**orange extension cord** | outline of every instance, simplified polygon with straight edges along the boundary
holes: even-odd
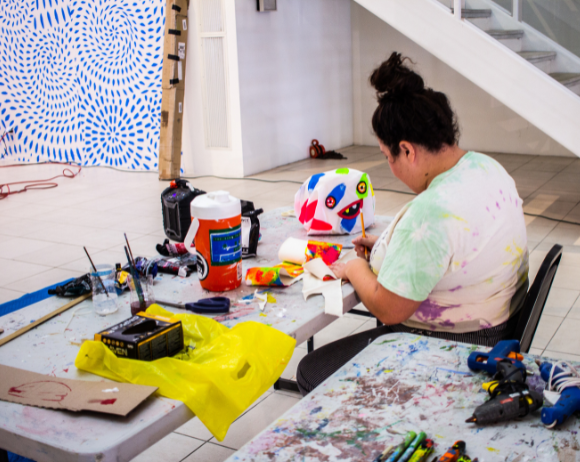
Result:
[[[33,189],[50,189],[58,187],[58,183],[51,181],[58,178],[63,177],[71,179],[75,177],[81,172],[82,168],[79,164],[72,163],[54,162],[50,161],[42,163],[43,164],[64,165],[72,167],[77,167],[78,171],[75,173],[69,168],[64,168],[61,174],[48,179],[36,180],[30,180],[15,182],[0,184],[0,200],[7,198],[9,195],[23,193]],[[12,165],[0,166],[0,168],[21,167],[31,165],[29,164],[16,164]],[[12,185],[24,184],[27,185],[18,190],[10,190]]]

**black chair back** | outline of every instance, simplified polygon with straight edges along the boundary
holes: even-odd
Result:
[[[544,259],[532,285],[529,290],[519,314],[516,314],[518,319],[514,334],[511,338],[520,340],[520,344],[521,352],[525,353],[529,352],[538,324],[551,288],[552,283],[559,265],[561,259],[563,247],[561,245],[555,244]]]

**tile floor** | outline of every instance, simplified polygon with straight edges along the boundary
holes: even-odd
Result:
[[[155,245],[164,239],[160,210],[160,193],[169,183],[158,181],[157,174],[124,172],[106,168],[85,168],[76,179],[58,179],[58,188],[15,195],[0,201],[0,303],[88,271],[88,265],[81,246],[86,245],[96,262],[124,261],[123,232],[127,232],[134,253],[146,256],[156,255]],[[532,352],[555,358],[580,360],[580,250],[580,226],[526,215],[530,254],[530,278],[534,277],[544,256],[555,242],[564,245],[564,255],[534,341]],[[195,418],[135,458],[135,462],[223,461],[298,401],[299,395],[270,389],[232,425],[225,440],[218,443],[199,421]],[[489,153],[507,168],[516,182],[527,213],[580,222],[580,159]],[[413,196],[379,189],[410,192],[392,173],[377,147],[353,146],[340,150],[349,160],[305,160],[253,176],[258,179],[303,181],[311,174],[341,166],[348,166],[369,172],[376,190],[378,214],[393,215]],[[298,184],[203,178],[191,181],[196,187],[206,190],[228,189],[235,196],[252,201],[267,211],[282,206],[292,207]],[[320,346],[337,338],[374,327],[374,321],[352,315],[346,315],[315,336],[315,345]],[[0,183],[55,176],[63,168],[51,165],[33,165],[0,170]],[[305,345],[299,345],[283,377],[291,378],[299,361],[306,353]],[[0,160],[0,167],[8,162]]]

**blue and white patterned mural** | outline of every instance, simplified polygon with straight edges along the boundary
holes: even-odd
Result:
[[[165,8],[165,0],[0,0],[0,136],[6,131],[14,130],[6,138],[7,155],[4,145],[0,146],[0,154],[15,162],[74,161],[86,165],[107,165],[126,169],[157,170],[161,100],[161,81]]]

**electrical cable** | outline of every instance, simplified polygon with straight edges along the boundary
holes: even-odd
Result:
[[[547,389],[551,391],[555,390],[560,394],[565,388],[572,387],[580,387],[580,373],[570,363],[563,361],[552,364],[549,380],[546,385]],[[562,373],[554,374],[556,367],[562,369]],[[563,369],[566,365],[570,369],[568,370]]]
[[[268,183],[280,183],[303,184],[303,182],[291,180],[270,180],[258,178],[246,177],[242,178],[230,177],[225,177],[213,175],[202,175],[198,176],[182,176],[183,179],[192,179],[213,178],[225,180],[240,181],[252,181]],[[537,218],[543,218],[555,222],[580,226],[580,222],[578,222],[555,218],[540,214],[535,214],[524,212],[525,215]],[[101,166],[93,165],[95,166],[84,166],[81,168],[91,168],[95,167],[102,168],[106,168],[125,173],[136,173],[155,174],[158,172],[152,171],[147,171],[125,170],[110,166],[101,165]],[[416,193],[386,188],[374,188],[375,191],[386,192],[390,192],[407,195],[416,196]],[[46,164],[65,164],[48,161],[47,162],[33,163],[13,164],[5,166],[0,166],[2,168],[16,166],[30,166]],[[2,189],[5,185],[0,184],[0,199],[6,198],[2,194]],[[580,201],[575,204],[573,208],[580,204]],[[80,165],[76,164],[75,166],[81,167]],[[50,189],[48,188],[39,188],[42,189]]]
[[[67,163],[59,162],[42,162],[45,163],[59,165],[73,166],[79,168],[76,173],[67,167],[63,169],[62,173],[51,178],[38,180],[29,180],[0,184],[0,200],[7,198],[10,195],[23,193],[33,189],[50,189],[58,187],[58,183],[51,181],[61,177],[70,178],[72,179],[80,173],[82,169],[81,165],[71,162]],[[0,168],[21,167],[29,164],[12,164],[10,165],[0,166]],[[21,189],[12,191],[10,187],[19,184],[24,184],[25,186]]]

